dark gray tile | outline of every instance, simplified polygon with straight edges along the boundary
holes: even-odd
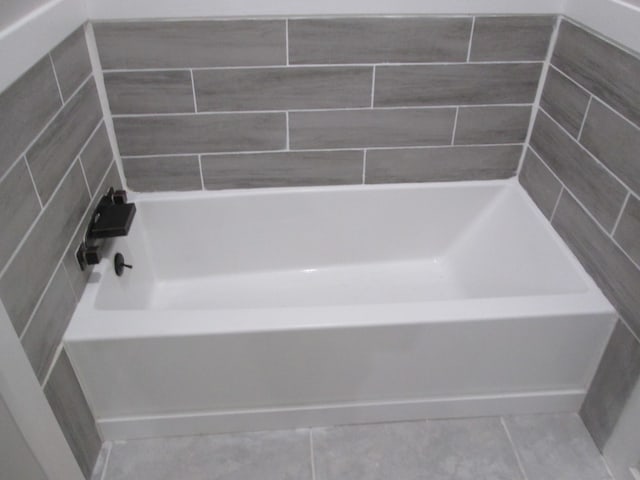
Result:
[[[632,125],[594,98],[589,108],[580,140],[581,143],[634,191],[640,192],[640,128]]]
[[[44,379],[53,359],[56,349],[60,343],[76,306],[76,300],[67,276],[62,264],[54,274],[51,283],[45,292],[42,300],[21,340],[24,349],[37,377],[41,383]]]
[[[286,141],[286,119],[284,113],[243,113],[241,114],[225,114],[133,117],[115,118],[114,124],[120,150],[122,156],[170,154],[205,153],[235,151],[279,150],[284,148]]]
[[[82,164],[92,195],[95,194],[99,185],[113,159],[113,154],[105,125],[103,123],[95,132],[80,155]]]
[[[638,293],[640,289],[640,272],[615,244],[604,233],[570,195],[563,191],[552,224],[556,229],[613,305],[636,333],[640,333],[640,297]]]
[[[371,63],[445,62],[466,61],[472,18],[415,18],[354,18],[332,19],[295,19],[289,21],[289,59],[291,64]]]
[[[622,321],[618,321],[603,356],[580,411],[581,416],[597,446],[602,450],[607,442],[640,375],[640,345]]]
[[[471,46],[470,61],[528,61],[545,60],[556,17],[552,16],[498,16],[496,17],[476,17]]]
[[[531,106],[489,106],[487,107],[460,107],[458,115],[454,143],[462,145],[479,144],[522,143],[526,138],[531,117]]]
[[[128,187],[135,191],[171,191],[202,190],[202,186],[199,162],[197,156],[192,155],[188,156],[174,156],[131,158],[123,158],[123,167]]]
[[[585,206],[600,223],[610,231],[614,225],[626,195],[626,189],[603,167],[591,157],[568,135],[564,132],[543,112],[539,111],[534,127],[531,139],[531,146],[558,177]]]
[[[159,21],[94,23],[95,35],[103,69],[184,68],[234,66],[284,65],[286,61],[286,29],[284,20],[225,20],[221,21]]]
[[[25,161],[21,159],[0,183],[0,230],[0,271],[6,263],[41,210],[33,183],[29,174]]]
[[[191,75],[188,70],[178,71],[121,72],[104,72],[104,79],[112,114],[172,113],[195,112]]]
[[[70,35],[59,45],[51,51],[51,56],[57,77],[63,97],[67,101],[73,93],[82,83],[92,71],[92,69],[85,37],[84,26],[81,26]]]
[[[590,96],[576,84],[560,73],[553,67],[548,69],[548,72],[540,103],[547,113],[551,116],[571,134],[577,138],[582,124],[589,100]]]
[[[610,477],[604,462],[590,435],[578,415],[563,413],[559,414],[531,415],[512,416],[505,418],[505,423],[521,461],[527,480],[602,480]]]
[[[300,186],[357,184],[362,182],[363,151],[331,151],[327,152],[296,152],[202,156],[202,165],[204,184],[207,189],[246,188],[267,187]]]
[[[97,430],[94,419],[65,351],[63,350],[58,358],[47,383],[44,389],[45,394],[67,441],[85,477],[89,478],[96,460],[100,451],[102,442]]]
[[[95,83],[92,78],[66,105],[54,121],[50,124],[37,141],[29,150],[26,156],[42,202],[46,203],[57,186],[68,168],[79,153],[82,147],[102,117],[102,113],[96,89]]]
[[[615,238],[619,244],[636,263],[640,266],[640,200],[636,197],[631,195],[625,207],[615,232]]]
[[[50,59],[47,55],[23,75],[0,95],[0,149],[2,153],[0,157],[0,177],[12,165],[62,105]]]
[[[299,67],[295,68],[273,68],[194,71],[194,79],[199,111],[268,110],[327,108],[367,107],[371,104],[372,67]]]
[[[519,175],[519,182],[546,217],[550,219],[557,202],[562,189],[562,185],[553,174],[549,168],[536,156],[531,149],[527,149],[522,168]]]
[[[541,70],[541,64],[536,63],[514,64],[482,64],[395,66],[381,66],[376,68],[376,72],[374,102],[375,106],[402,106],[457,105],[531,103],[534,101]]]
[[[591,92],[608,103],[640,126],[640,84],[637,80],[640,76],[640,59],[572,24],[562,21],[558,38],[552,59],[553,64]]]
[[[297,149],[349,148],[368,147],[443,145],[450,144],[455,116],[455,108],[437,108],[431,109],[367,110],[307,112],[292,112],[289,116],[289,128],[291,149]]]
[[[18,334],[22,332],[48,282],[52,275],[89,203],[89,196],[79,163],[76,163],[62,182],[60,187],[30,233],[3,275],[0,279],[0,297]]]
[[[365,182],[369,184],[383,183],[446,181],[481,180],[504,178],[515,176],[523,146],[504,146],[443,147],[433,148],[371,150],[367,151]]]

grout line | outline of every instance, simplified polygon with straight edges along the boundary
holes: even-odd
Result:
[[[580,142],[583,131],[589,112],[592,102],[593,98],[593,95],[590,95],[581,124],[577,137],[575,137],[578,142]]]
[[[528,480],[527,474],[525,470],[519,453],[514,441],[508,428],[505,419],[501,415],[500,420],[513,451],[514,455],[515,455],[518,466],[522,473],[524,480]]]
[[[617,218],[614,224],[613,228],[611,232],[611,236],[614,237],[626,207],[631,195],[630,191],[628,191],[619,213]]]
[[[32,173],[31,168],[25,156],[23,156],[24,162],[26,166],[29,175],[32,182],[37,199],[42,211],[44,209],[44,205],[43,203],[34,178]]]
[[[363,158],[362,177],[362,184],[364,185],[366,182],[366,174],[367,154],[367,149],[365,149],[363,153]]]
[[[614,107],[610,106],[607,102],[592,94],[593,97],[597,100],[605,107],[607,108],[613,113],[619,117],[630,125],[637,130],[640,130],[640,124],[636,124],[631,120],[626,117],[621,113],[617,111]]]
[[[468,48],[466,60],[467,63],[470,63],[470,59],[472,48],[472,42],[474,34],[475,24],[476,20],[476,16],[472,16],[472,23],[470,32]]]
[[[290,118],[288,110],[285,114],[286,128],[285,151],[290,151]]]
[[[285,20],[285,44],[286,62],[286,66],[290,66],[289,53],[289,20],[287,17]]]
[[[113,444],[111,441],[108,441],[108,448],[105,460],[101,474],[99,480],[105,480],[108,466],[112,450]]]
[[[63,97],[58,77],[54,63],[50,52],[49,51],[48,55],[52,68],[59,95],[63,106],[64,106],[66,102],[65,101]]]
[[[374,109],[374,101],[375,83],[376,71],[376,67],[374,64],[373,68],[372,73],[371,96],[371,102],[370,107]]]
[[[84,167],[82,163],[82,160],[80,156],[78,156],[77,159],[86,187],[90,198],[92,195],[91,191]]]
[[[554,218],[562,196],[564,191],[566,190],[565,186],[561,183],[561,189],[556,200],[554,207],[551,214],[549,218],[549,222],[552,223]]]
[[[202,162],[202,158],[201,160],[202,155],[200,154],[198,154],[198,161],[200,177],[202,190],[204,191],[205,189],[204,181],[203,177]]]
[[[194,106],[194,112],[198,114],[198,109],[197,102],[195,86],[193,71],[191,68],[189,71],[190,73],[192,90]]]
[[[57,362],[64,347],[63,341],[60,341],[59,345],[57,346],[54,354],[52,358],[46,374],[41,384],[41,388],[45,388],[48,382],[53,369]]]
[[[455,139],[458,119],[460,107],[456,107],[454,122],[452,133],[451,141],[450,145],[453,146],[455,145]]]
[[[313,429],[309,427],[309,440],[310,454],[311,470],[311,474],[312,480],[315,480],[316,476],[315,469],[315,461],[313,437]]]

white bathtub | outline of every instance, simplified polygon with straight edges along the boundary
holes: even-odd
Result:
[[[96,269],[65,336],[65,344],[105,439],[425,418],[578,410],[614,324],[616,313],[517,183],[510,180],[422,185],[340,187],[137,195],[138,214],[128,237],[115,241],[107,258]],[[110,258],[120,250],[135,268],[116,278]]]

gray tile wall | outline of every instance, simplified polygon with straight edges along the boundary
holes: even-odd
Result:
[[[610,341],[581,411],[582,417],[599,447],[604,447],[640,373],[640,177],[640,56],[627,51],[568,21],[563,19],[553,53],[530,143],[519,178],[521,183],[619,312],[621,319]]]
[[[110,105],[128,184],[132,189],[141,191],[210,189],[289,186],[502,178],[515,175],[555,18],[550,16],[467,17],[420,17],[137,22],[107,22],[94,25]]]
[[[89,211],[110,184],[120,185],[97,94],[83,28],[73,33],[0,95],[0,267],[0,297],[20,338],[27,356],[82,470],[88,477],[99,452],[101,441],[93,418],[62,347],[61,341],[86,281],[86,272],[81,272],[75,261],[68,261],[74,254],[88,219]]]

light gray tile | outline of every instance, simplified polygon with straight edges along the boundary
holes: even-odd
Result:
[[[471,48],[470,61],[532,61],[545,59],[556,17],[552,16],[494,16],[492,17],[476,17]]]
[[[560,73],[554,68],[549,68],[541,99],[541,105],[545,110],[551,116],[570,133],[577,138],[580,130],[587,107],[589,99],[589,95],[576,84]]]
[[[589,108],[581,137],[580,142],[609,168],[633,190],[640,193],[640,128],[632,125],[594,98]]]
[[[207,189],[246,188],[267,187],[300,186],[356,184],[362,183],[363,151],[330,151],[328,152],[296,152],[203,156],[202,165],[204,182]]]
[[[591,92],[611,105],[640,126],[640,84],[637,80],[640,76],[640,59],[628,53],[576,26],[566,21],[562,21],[557,42],[552,59],[553,64]]]
[[[92,195],[95,193],[100,183],[113,159],[113,154],[104,122],[95,132],[80,155],[82,164]]]
[[[13,168],[0,184],[0,269],[2,269],[41,210],[33,183],[30,176],[24,158]]]
[[[499,418],[479,418],[477,419],[448,420],[321,428],[313,428],[315,470],[316,480],[360,480],[365,478],[371,480],[403,479],[410,480],[427,478],[431,480],[472,480],[481,479],[504,480],[519,480],[523,478],[519,470],[516,458]]]
[[[100,451],[102,442],[97,431],[94,419],[65,351],[63,350],[58,358],[47,383],[44,389],[45,394],[67,441],[85,477],[89,478],[96,460]]]
[[[289,57],[291,64],[369,63],[418,62],[445,62],[466,61],[471,25],[471,18],[415,18],[354,18],[332,19],[294,19],[289,21]]]
[[[559,128],[544,112],[540,111],[536,119],[531,139],[531,146],[559,178],[588,209],[601,224],[610,231],[614,225],[626,195],[626,189],[607,170],[594,160],[568,135]]]
[[[171,191],[202,190],[202,185],[198,157],[194,155],[188,156],[174,156],[131,158],[123,158],[123,167],[128,187],[135,191]]]
[[[372,67],[299,67],[295,68],[273,68],[222,70],[208,70],[194,71],[194,79],[199,111],[269,110],[328,108],[368,107],[371,103]]]
[[[631,195],[625,207],[615,232],[615,238],[619,244],[636,263],[640,265],[640,200],[636,197]]]
[[[443,145],[450,143],[455,115],[455,109],[449,108],[428,109],[369,110],[306,112],[292,112],[289,116],[289,131],[291,148],[296,149],[405,146]]]
[[[640,345],[622,321],[618,321],[607,346],[580,411],[580,414],[597,446],[602,450],[607,442],[640,375]]]
[[[89,203],[89,196],[79,164],[77,162],[67,176],[19,250],[0,280],[0,297],[18,334],[22,332],[41,295],[53,273]]]
[[[522,168],[519,175],[519,182],[546,217],[550,219],[562,189],[562,185],[553,174],[549,168],[536,156],[531,149],[527,149]]]
[[[56,83],[52,65],[47,55],[25,73],[0,95],[0,152],[0,175],[1,177],[53,116],[62,104]]]
[[[26,157],[42,201],[46,203],[57,186],[68,168],[75,159],[84,144],[102,117],[102,113],[96,89],[95,83],[92,78],[65,106],[61,112],[47,128],[27,153]]]
[[[457,120],[454,143],[459,145],[513,143],[521,143],[525,141],[531,116],[531,106],[488,106],[486,107],[460,107]]]
[[[182,68],[234,66],[284,65],[286,60],[286,36],[284,20],[226,20],[222,21],[154,21],[94,23],[95,35],[103,69]]]
[[[376,68],[374,104],[381,107],[398,106],[460,105],[530,103],[534,101],[541,70],[541,63],[512,64],[476,64],[401,66],[380,66]]]
[[[49,368],[57,347],[60,343],[76,306],[76,300],[67,276],[62,264],[54,274],[51,283],[45,292],[42,300],[21,340],[23,347],[39,381],[43,381]]]
[[[73,93],[82,83],[92,71],[84,30],[84,26],[80,26],[59,45],[51,51],[51,55],[59,84],[63,96],[66,102],[70,98]]]
[[[225,114],[134,117],[114,118],[114,124],[120,152],[124,156],[168,154],[208,153],[216,152],[274,150],[284,149],[286,141],[286,121],[284,113],[243,113],[241,114]]]
[[[311,480],[311,471],[308,429],[282,432],[266,432],[239,434],[160,438],[114,442],[104,480],[123,480],[127,479],[150,480],[246,480],[250,479],[271,480]]]
[[[640,335],[640,297],[638,293],[640,289],[640,271],[633,264],[593,221],[572,197],[563,191],[557,210],[552,222],[553,225],[612,304],[626,320],[636,333]]]
[[[470,147],[450,147],[372,150],[367,151],[367,157],[365,182],[369,184],[382,183],[481,180],[507,178],[515,175],[522,150],[522,146],[474,146]]]
[[[572,414],[529,415],[506,417],[505,422],[518,453],[528,480],[604,480],[610,476],[602,458],[587,430],[578,415]]]
[[[112,114],[173,113],[195,112],[194,97],[192,86],[191,73],[186,70],[170,71],[118,72],[104,72],[104,79]]]

